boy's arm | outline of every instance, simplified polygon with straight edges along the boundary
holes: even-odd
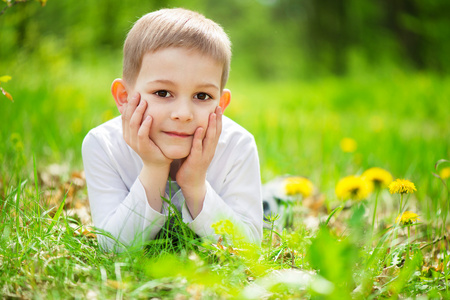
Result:
[[[222,110],[219,105],[215,110],[215,112],[210,114],[208,122],[208,128],[206,129],[199,127],[195,132],[191,150],[189,155],[183,163],[176,175],[176,179],[181,188],[191,215],[194,219],[202,211],[203,203],[207,190],[206,173],[211,162],[214,156],[216,147],[222,130]]]
[[[213,235],[214,231],[211,226],[214,222],[227,219],[233,222],[245,237],[253,243],[260,244],[262,239],[263,215],[259,161],[256,146],[253,139],[247,139],[235,148],[237,151],[226,158],[224,157],[220,163],[233,165],[229,169],[224,182],[217,183],[212,177],[211,182],[207,182],[207,191],[203,205],[203,210],[193,221],[190,225],[192,229],[200,235]]]
[[[148,202],[145,189],[139,178],[134,177],[138,174],[135,162],[131,161],[132,156],[117,157],[116,153],[123,152],[127,149],[114,149],[108,148],[108,143],[104,141],[104,137],[89,133],[84,140],[82,146],[83,162],[86,176],[91,213],[95,227],[109,233],[116,239],[127,246],[147,241],[155,237],[166,221],[166,217],[151,207]],[[112,239],[100,234],[98,236],[99,244],[106,250],[120,250],[120,246]],[[135,171],[134,175],[131,170]]]
[[[227,219],[233,221],[250,241],[259,244],[262,238],[262,227],[263,217],[259,160],[255,141],[251,135],[245,134],[231,141],[227,140],[226,145],[220,150],[214,167],[208,169],[208,177],[211,182],[205,179],[203,181],[206,191],[204,196],[196,199],[201,205],[200,209],[193,211],[189,203],[189,190],[187,194],[181,185],[186,204],[183,208],[183,214],[185,221],[190,222],[190,227],[201,236],[209,236],[215,234],[211,226],[216,221]],[[220,132],[222,125],[222,113],[217,113],[217,119],[220,123],[216,132]],[[213,145],[215,150],[217,142]],[[207,162],[207,168],[211,161]]]
[[[143,118],[147,103],[140,100],[139,94],[135,94],[124,106],[122,114],[122,120],[123,139],[114,143],[110,140],[101,142],[92,135],[88,134],[83,144],[83,158],[86,175],[91,211],[96,227],[109,232],[121,242],[128,245],[133,243],[133,239],[140,239],[144,242],[154,237],[164,223],[166,218],[160,213],[162,206],[161,198],[164,194],[171,160],[167,159],[149,137],[149,133],[152,122],[151,117]],[[129,148],[124,145],[123,141],[136,152],[142,160],[143,166],[137,179],[133,178],[134,182],[129,191],[124,182],[124,178],[137,175],[138,171],[133,163],[133,156],[123,157],[124,153],[130,153]],[[99,237],[100,243],[106,248],[110,248],[115,244],[109,239]],[[116,134],[108,134],[106,139],[122,138]],[[124,149],[116,149],[117,145],[122,145]]]
[[[140,94],[136,92],[124,106],[122,116],[122,120],[123,136],[125,141],[141,158],[143,162],[143,167],[140,173],[139,178],[145,190],[147,196],[147,200],[150,206],[155,210],[161,212],[162,204],[161,196],[164,196],[165,187],[169,173],[171,160],[164,156],[161,151],[149,137],[150,129],[152,125],[152,116],[147,116],[144,120],[144,114],[147,107],[147,101],[140,101]]]

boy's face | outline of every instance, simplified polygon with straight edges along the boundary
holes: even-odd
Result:
[[[206,131],[208,124],[209,116],[219,104],[221,93],[220,89],[223,66],[211,57],[203,55],[199,51],[172,47],[145,54],[143,58],[141,69],[133,89],[127,92],[135,93],[139,92],[141,96],[141,101],[146,101],[148,105],[144,118],[148,115],[152,116],[153,120],[149,136],[161,150],[165,156],[171,159],[179,159],[187,157],[191,150],[194,132],[199,127],[203,127]]]

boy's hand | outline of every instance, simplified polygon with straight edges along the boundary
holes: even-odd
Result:
[[[223,115],[221,107],[217,107],[214,113],[210,113],[207,131],[201,127],[197,128],[195,132],[190,153],[181,166],[176,175],[176,181],[181,188],[191,215],[194,218],[201,212],[204,198],[206,193],[206,172],[214,156],[216,148],[222,129],[222,115]]]
[[[150,139],[149,134],[152,123],[152,117],[148,116],[144,119],[143,119],[147,106],[147,102],[140,99],[140,93],[135,93],[125,106],[122,116],[123,137],[126,142],[141,158],[145,166],[166,167],[170,167],[171,160],[166,157],[155,143]]]

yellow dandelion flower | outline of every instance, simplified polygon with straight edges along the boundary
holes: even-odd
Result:
[[[393,180],[393,178],[391,174],[387,171],[381,168],[377,167],[372,167],[374,168],[370,168],[364,172],[363,171],[362,177],[366,178],[368,180],[372,181],[375,187],[387,187]]]
[[[412,224],[412,223],[420,220],[418,215],[410,211],[404,211],[401,216],[399,214],[398,217],[396,219],[396,223],[400,223],[402,225],[408,225]]]
[[[351,153],[356,151],[357,147],[357,143],[354,139],[350,138],[343,138],[340,142],[340,147],[343,152]]]
[[[288,177],[285,181],[285,189],[286,195],[301,195],[305,198],[311,195],[313,191],[314,187],[311,181],[308,179],[304,177]]]
[[[233,243],[234,244],[239,244],[245,241],[245,237],[240,229],[231,221],[227,219],[224,219],[219,221],[212,224],[211,226],[214,230],[215,234],[222,236],[225,239],[229,242]]]
[[[373,184],[368,180],[360,176],[355,176],[351,175],[353,176],[348,176],[341,179],[336,186],[335,192],[338,197],[343,200],[352,199],[357,200],[361,200],[365,199],[369,196],[373,189]]]
[[[230,220],[226,219],[225,220],[221,220],[212,224],[211,227],[214,229],[215,233],[215,234],[222,235],[231,235],[233,234],[235,230],[234,225]]]
[[[391,194],[397,193],[401,194],[412,193],[418,190],[416,189],[415,185],[411,181],[404,179],[397,179],[390,184],[389,185],[389,190]]]
[[[441,178],[445,180],[446,179],[450,178],[450,167],[446,167],[442,169],[439,174]]]

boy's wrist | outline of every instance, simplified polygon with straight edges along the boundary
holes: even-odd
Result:
[[[202,191],[202,190],[206,191],[206,176],[198,176],[201,178],[194,178],[197,176],[191,176],[187,178],[185,176],[181,177],[178,173],[176,178],[177,182],[177,183],[183,191],[187,191],[188,193],[196,191]]]
[[[168,178],[169,173],[170,169],[170,164],[156,164],[144,163],[143,167],[141,171],[141,174],[145,176],[146,175],[155,176],[157,173],[159,178],[161,175],[161,177]]]
[[[181,185],[177,182],[178,186],[179,185],[183,192],[184,195],[185,193],[194,195],[201,194],[206,192],[206,185],[205,183],[197,185],[193,184],[189,184],[185,185],[181,184]]]
[[[195,219],[199,214],[202,210],[203,206],[203,204],[206,194],[206,185],[204,182],[202,185],[196,186],[185,186],[187,187],[180,186],[181,189],[186,202],[186,204],[193,219],[194,218]]]
[[[156,212],[161,212],[162,206],[162,202],[161,197],[164,196],[166,184],[169,173],[169,167],[162,165],[145,165],[145,163],[138,177],[143,186],[145,190],[148,203]]]
[[[164,196],[164,192],[167,180],[169,176],[169,166],[159,165],[146,165],[145,163],[139,175],[139,178],[146,188],[146,190],[151,191],[158,190],[158,199],[160,196]]]

